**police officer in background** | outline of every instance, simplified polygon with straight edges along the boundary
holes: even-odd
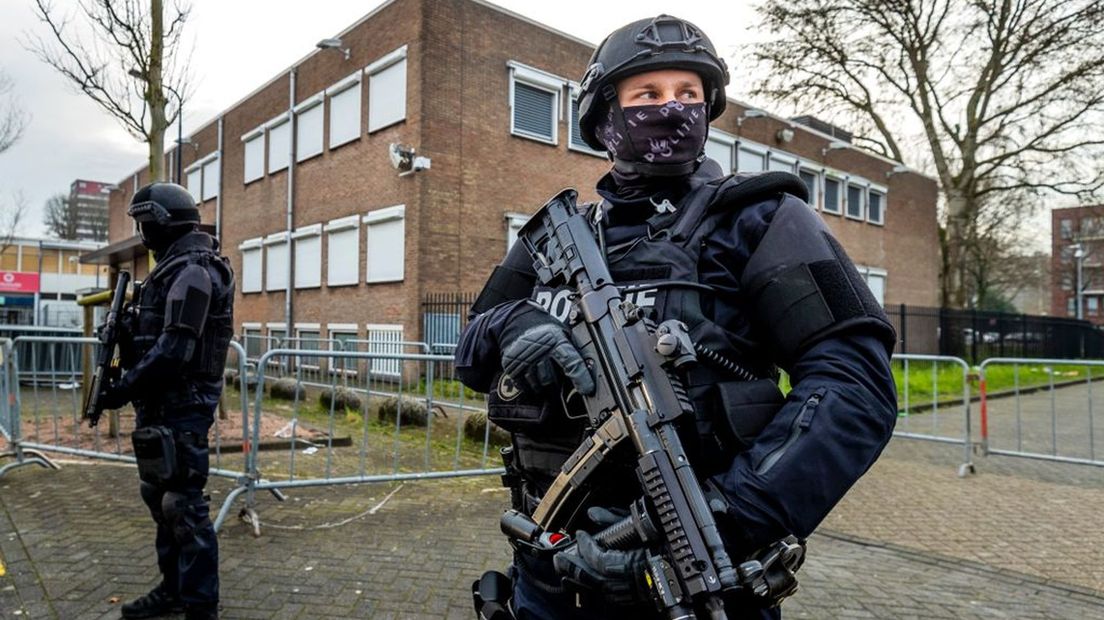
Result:
[[[896,394],[889,363],[897,335],[859,273],[807,200],[807,189],[795,175],[775,172],[729,175],[704,155],[709,123],[725,111],[728,70],[704,32],[686,21],[665,15],[631,23],[609,34],[595,52],[582,79],[579,101],[581,135],[591,147],[608,152],[613,168],[596,183],[601,202],[584,207],[616,283],[657,322],[675,318],[687,324],[699,361],[681,377],[694,404],[695,419],[679,431],[699,480],[712,482],[724,495],[715,516],[734,564],[756,557],[780,540],[805,539],[875,460],[891,436],[896,417]],[[594,391],[594,381],[563,323],[565,291],[541,290],[523,244],[517,243],[493,273],[476,302],[456,354],[457,371],[466,386],[489,393],[489,418],[512,433],[512,466],[506,470],[514,507],[530,515],[560,469],[588,432],[585,412],[564,410],[561,390]],[[576,527],[574,549],[540,554],[515,544],[509,611],[519,618],[651,617],[656,613],[642,549],[606,550],[590,535],[612,522],[641,492],[629,462],[621,474],[608,472]],[[778,602],[794,590],[792,578],[759,595],[729,594],[724,602],[729,617],[780,617]],[[788,372],[793,388],[785,398],[777,387],[778,367]]]
[[[159,182],[142,187],[134,196],[127,214],[136,221],[144,246],[152,252],[158,264],[144,281],[124,328],[120,344],[126,374],[105,392],[103,403],[108,410],[133,402],[137,417],[133,441],[139,466],[140,494],[157,525],[155,545],[162,582],[149,593],[122,606],[122,618],[154,618],[184,611],[187,620],[216,619],[219,593],[217,540],[209,514],[208,498],[203,492],[209,469],[208,436],[223,386],[223,371],[232,334],[234,275],[227,259],[219,255],[217,241],[198,229],[200,214],[192,195],[181,185]]]

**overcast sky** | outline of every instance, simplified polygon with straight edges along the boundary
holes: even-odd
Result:
[[[9,202],[14,192],[22,192],[30,208],[21,232],[32,235],[44,234],[42,215],[44,201],[53,193],[66,192],[76,178],[115,182],[146,163],[146,146],[126,133],[116,120],[70,86],[56,72],[33,56],[21,43],[28,33],[48,34],[34,16],[31,0],[3,0],[0,4],[0,68],[13,79],[17,95],[32,118],[21,141],[0,156],[0,201]],[[193,0],[193,10],[186,28],[186,38],[195,42],[191,63],[195,85],[193,98],[185,104],[184,134],[200,126],[311,51],[318,40],[333,36],[378,6],[383,1],[321,0]],[[670,1],[596,2],[589,0],[559,0],[555,2],[497,0],[493,3],[595,44],[611,30],[631,20],[672,10]],[[749,22],[755,18],[749,2],[713,3],[680,4],[677,14],[707,29],[720,51],[727,57],[749,36]],[[76,0],[54,0],[57,7],[71,11],[76,7]],[[175,125],[167,133],[166,145],[175,138]]]

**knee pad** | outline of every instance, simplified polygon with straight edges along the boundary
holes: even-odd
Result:
[[[156,522],[161,523],[165,521],[165,517],[162,508],[162,503],[165,492],[163,488],[141,480],[139,488],[141,498],[148,508],[153,518]]]
[[[202,531],[213,527],[209,517],[209,507],[201,492],[187,493],[168,491],[163,496],[161,506],[167,525],[170,527],[177,542],[183,546],[195,544],[197,540],[197,535]]]

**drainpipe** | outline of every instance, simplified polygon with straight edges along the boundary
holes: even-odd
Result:
[[[223,180],[223,150],[224,146],[223,141],[223,118],[221,115],[217,121],[217,149],[218,153],[219,185],[216,196],[215,233],[215,238],[219,241],[220,247],[222,242],[221,237],[221,221],[222,217],[221,210],[221,203],[224,185]]]
[[[289,72],[289,104],[288,108],[289,126],[289,156],[287,184],[286,229],[287,280],[285,293],[285,336],[289,338],[293,336],[293,305],[294,275],[293,271],[294,261],[292,242],[294,197],[294,173],[296,161],[296,121],[294,113],[297,69],[293,66]]]

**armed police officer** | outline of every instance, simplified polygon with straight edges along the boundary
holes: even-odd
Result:
[[[608,152],[613,168],[597,182],[598,203],[582,206],[615,281],[653,323],[674,319],[686,325],[698,361],[678,373],[695,411],[679,431],[698,480],[719,490],[721,499],[709,502],[732,562],[765,557],[764,549],[795,548],[779,542],[805,539],[879,455],[893,431],[897,398],[888,363],[897,335],[845,252],[807,202],[807,189],[796,176],[777,172],[727,175],[703,154],[710,122],[725,111],[728,70],[704,32],[686,21],[665,15],[634,22],[614,31],[597,48],[582,79],[578,102],[581,134],[590,147]],[[512,447],[504,450],[513,508],[531,515],[555,477],[593,428],[563,394],[595,392],[595,377],[564,324],[567,290],[549,290],[539,285],[528,250],[519,242],[495,270],[476,302],[455,356],[459,375],[469,387],[489,393],[489,418],[512,433]],[[649,577],[644,549],[607,548],[591,535],[616,520],[641,494],[631,463],[603,474],[574,521],[575,541],[566,549],[537,550],[516,541],[511,580],[476,594],[486,616],[511,613],[520,618],[599,618],[655,615],[656,584]],[[793,591],[795,562],[779,568],[763,588],[728,592],[723,604],[730,617],[779,617],[778,602]],[[788,372],[793,389],[784,397],[777,387],[778,367]]]
[[[228,343],[232,339],[233,273],[226,258],[218,254],[218,242],[198,228],[200,213],[192,196],[184,187],[170,183],[153,183],[136,191],[127,214],[135,220],[145,247],[153,252],[157,264],[141,286],[129,318],[120,346],[125,374],[103,394],[104,408],[114,409],[133,401],[137,417],[133,439],[140,480],[140,493],[157,526],[155,546],[162,580],[150,593],[122,606],[122,618],[149,618],[184,612],[188,620],[216,619],[219,592],[217,539],[209,515],[209,499],[203,492],[209,470],[208,435],[221,394]]]

